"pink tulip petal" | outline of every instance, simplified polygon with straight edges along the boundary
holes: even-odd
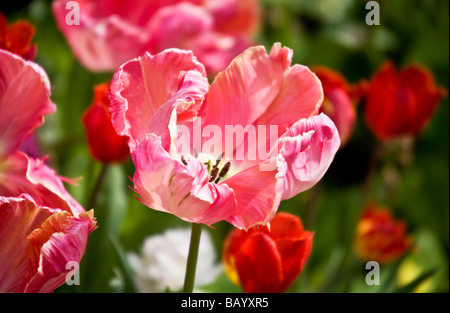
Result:
[[[0,287],[0,292],[4,293],[17,292],[21,292],[23,287],[24,279],[28,270],[28,266],[26,256],[26,239],[28,235],[34,229],[40,226],[49,216],[58,211],[36,205],[35,201],[28,195],[24,194],[18,197],[6,197],[0,196]]]
[[[247,229],[256,225],[263,225],[269,222],[277,211],[280,201],[294,196],[310,188],[322,178],[332,161],[340,143],[339,135],[333,123],[324,113],[307,119],[303,119],[293,125],[278,143],[280,153],[270,159],[250,167],[232,176],[224,181],[228,186],[234,190],[237,204],[236,214],[226,220],[238,228]]]
[[[330,165],[340,145],[340,138],[335,125],[324,113],[307,119],[303,119],[294,124],[280,140],[279,144],[281,148],[279,156],[283,158],[286,163],[287,168],[284,180],[284,189],[282,199],[288,199],[310,188],[320,180]]]
[[[260,27],[261,13],[261,9],[257,0],[223,0],[219,1],[211,0],[206,2],[206,5],[213,16],[215,21],[215,28],[221,31],[229,33],[235,33],[254,34]]]
[[[112,122],[119,135],[127,135],[130,139],[130,149],[133,150],[137,142],[144,140],[148,129],[148,125],[158,109],[171,98],[177,91],[183,81],[184,73],[191,70],[196,70],[206,77],[204,67],[198,62],[191,52],[174,49],[167,50],[154,56],[147,53],[141,57],[130,61],[125,64],[115,73],[111,83],[111,96],[110,94],[111,106]]]
[[[147,140],[137,146],[136,150],[132,155],[136,170],[133,180],[135,190],[140,196],[143,203],[153,209],[173,214],[184,220],[194,223],[202,223],[210,225],[226,218],[234,212],[235,204],[232,190],[225,184],[218,185],[208,182],[209,176],[205,165],[191,156],[186,157],[188,165],[184,165],[181,161],[172,159],[168,152],[162,147],[160,138],[150,133]]]
[[[161,137],[162,145],[165,150],[170,152],[171,148],[175,148],[172,144],[177,137],[178,136],[177,125],[186,122],[191,122],[199,113],[208,89],[208,81],[201,73],[195,70],[191,70],[184,74],[182,80],[180,88],[169,101],[160,107],[150,121],[148,126],[147,133],[152,133]]]
[[[149,46],[149,51],[153,53],[157,53],[166,49],[173,48],[177,48],[191,50],[197,48],[194,46],[186,46],[185,43],[201,34],[205,32],[211,31],[214,23],[212,17],[205,8],[185,2],[182,2],[176,5],[167,6],[158,10],[152,18],[149,28],[153,35],[150,39]]]
[[[6,196],[16,197],[23,193],[29,194],[38,205],[65,210],[75,215],[85,212],[83,207],[68,193],[63,184],[63,181],[71,182],[70,181],[57,175],[55,171],[44,164],[44,161],[31,158],[20,152],[15,152],[9,156],[6,160],[2,161],[2,170],[0,170],[0,194]]]
[[[52,113],[56,110],[54,103],[50,99],[50,84],[47,76],[44,70],[36,64],[30,61],[26,61],[16,55],[0,49],[0,158],[4,157],[19,148],[20,144],[37,128],[43,123],[43,116]]]
[[[230,35],[225,33],[210,31],[208,32],[204,32],[196,37],[186,41],[183,46],[188,47],[194,47],[193,49],[194,53],[199,60],[205,67],[209,75],[213,76],[227,68],[227,67],[233,60],[237,56],[250,46],[250,42],[245,36],[237,34]]]
[[[79,25],[68,23],[67,20],[72,18],[73,11],[66,8],[66,0],[54,1],[52,8],[57,24],[61,31],[65,36],[74,53],[83,65],[90,70],[95,72],[104,71],[114,71],[123,63],[142,54],[145,50],[144,49],[145,44],[148,40],[149,34],[131,20],[124,19],[116,13],[122,12],[126,13],[123,5],[117,6],[117,0],[115,4],[107,3],[102,5],[94,3],[96,1],[76,1],[79,5]],[[110,14],[99,15],[100,12],[106,11]],[[143,11],[135,10],[134,12],[140,13]]]
[[[194,54],[205,67],[209,74],[217,73],[226,68],[235,57],[246,49],[249,45],[248,41],[244,35],[236,34],[231,35],[224,32],[218,32],[214,30],[216,23],[212,16],[205,7],[183,2],[176,5],[166,6],[155,13],[150,23],[149,30],[152,35],[146,49],[152,53],[157,53],[166,49],[175,47],[180,49],[193,50]]]
[[[79,264],[86,248],[88,234],[94,230],[96,226],[93,217],[93,211],[81,213],[77,218],[66,212],[55,213],[44,222],[40,228],[34,230],[27,238],[27,257],[29,261],[29,271],[26,279],[27,283],[24,290],[26,292],[51,292],[56,288],[64,283],[68,279],[67,275],[73,268],[67,265],[71,262]]]

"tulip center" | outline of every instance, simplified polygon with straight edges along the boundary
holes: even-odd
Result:
[[[197,159],[207,166],[208,171],[209,175],[209,182],[219,183],[221,179],[226,176],[230,169],[231,163],[229,162],[221,162],[223,158],[224,154],[223,152],[218,158],[216,158],[209,154],[205,153],[200,153],[197,155]],[[181,160],[184,165],[187,165],[187,162],[182,155]]]

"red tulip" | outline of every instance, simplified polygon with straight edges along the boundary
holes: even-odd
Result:
[[[292,284],[302,270],[311,252],[313,239],[313,233],[303,230],[301,220],[297,217],[288,213],[279,213],[270,221],[270,229],[266,226],[257,226],[246,231],[234,229],[226,239],[223,252],[223,260],[227,274],[233,282],[239,285],[246,292],[285,292]]]
[[[127,145],[125,136],[119,136],[116,132],[111,122],[111,117],[109,111],[109,101],[107,92],[109,91],[109,83],[103,83],[94,87],[94,98],[92,104],[84,113],[82,119],[85,129],[90,152],[94,159],[104,163],[119,162],[125,161],[129,155],[129,149]]]
[[[406,234],[406,224],[402,221],[396,221],[393,217],[388,209],[383,207],[370,206],[366,209],[357,225],[355,246],[356,252],[361,259],[367,261],[376,261],[380,263],[388,263],[397,259],[406,253],[410,247],[410,241]]]
[[[16,54],[20,56],[26,60],[30,60],[34,59],[36,52],[36,45],[31,45],[31,41],[34,35],[35,30],[33,26],[26,21],[17,21],[8,26],[7,21],[3,14],[0,11],[0,48],[11,52]]]
[[[446,92],[443,88],[436,85],[432,74],[427,68],[417,65],[412,65],[396,73],[394,64],[391,62],[386,62],[372,79],[368,92],[366,101],[365,114],[368,125],[379,139],[383,140],[404,135],[417,135],[425,126]]]

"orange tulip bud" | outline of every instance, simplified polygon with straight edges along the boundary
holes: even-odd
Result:
[[[388,263],[397,259],[406,253],[411,245],[410,239],[406,235],[406,224],[402,221],[397,221],[392,217],[391,213],[387,208],[371,206],[366,209],[357,225],[355,246],[356,252],[361,259],[367,261],[376,261],[380,263]]]

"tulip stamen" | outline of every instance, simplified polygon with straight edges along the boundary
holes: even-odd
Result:
[[[213,167],[213,169],[211,171],[209,182],[215,181],[214,180],[216,177],[219,171],[219,168],[217,167]]]
[[[184,156],[182,154],[181,156],[181,160],[184,165],[187,166],[188,164]]]
[[[220,180],[222,178],[227,174],[230,168],[231,164],[230,162],[227,162],[221,170],[220,173],[219,172],[217,179],[213,182],[217,184]]]

